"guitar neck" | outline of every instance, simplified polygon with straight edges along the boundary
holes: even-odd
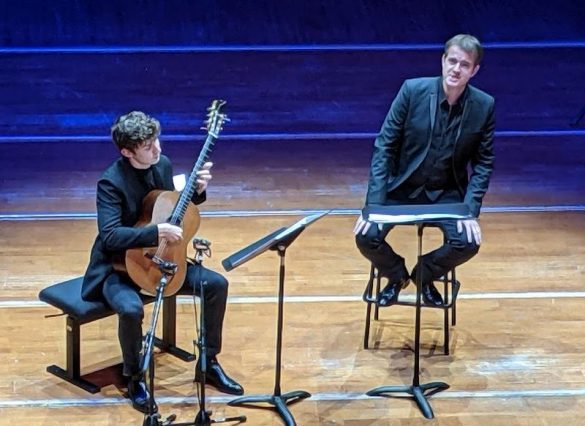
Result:
[[[196,162],[193,167],[184,189],[182,190],[181,195],[174,208],[169,223],[179,226],[182,222],[189,203],[194,194],[197,187],[197,173],[203,166],[209,157],[210,152],[213,145],[217,139],[217,135],[209,133],[207,137],[204,145],[200,153]]]

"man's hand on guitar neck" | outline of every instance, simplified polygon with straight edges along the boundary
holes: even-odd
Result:
[[[157,225],[158,229],[158,237],[159,241],[164,238],[167,242],[172,244],[181,241],[183,238],[183,231],[180,227],[166,223],[162,223]]]
[[[197,186],[196,190],[198,194],[202,194],[207,188],[208,184],[212,177],[210,170],[214,164],[211,162],[206,162],[198,172],[197,170]]]

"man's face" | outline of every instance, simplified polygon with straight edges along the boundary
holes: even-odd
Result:
[[[442,57],[442,71],[443,83],[445,90],[454,89],[464,89],[471,78],[476,74],[480,66],[475,64],[475,55],[466,52],[456,45],[452,45]]]
[[[146,169],[152,165],[156,164],[160,159],[161,149],[158,137],[146,141],[133,151],[125,148],[121,151],[122,155],[128,158],[130,162],[135,168],[142,169]]]

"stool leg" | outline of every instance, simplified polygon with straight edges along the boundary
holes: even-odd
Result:
[[[164,299],[163,304],[163,338],[162,340],[165,345],[172,346],[176,346],[176,296],[172,296]]]
[[[381,288],[381,278],[379,275],[378,271],[376,269],[375,273],[376,283],[376,299],[377,299],[380,293]],[[374,318],[377,322],[379,319],[379,306],[376,302],[374,312]]]
[[[444,314],[444,354],[449,356],[450,329],[449,320],[449,308],[443,308]],[[448,287],[449,282],[448,273],[443,277],[444,291],[444,303],[447,305],[449,302],[449,285]]]
[[[364,340],[363,345],[364,349],[369,349],[369,339],[371,320],[371,308],[372,302],[366,302],[367,306],[366,311],[366,315],[364,336]],[[370,271],[370,275],[366,289],[366,295],[368,299],[371,298],[373,290],[373,283],[375,274],[375,270],[373,264]]]
[[[66,323],[66,370],[56,365],[51,365],[46,368],[46,371],[72,384],[81,388],[90,393],[94,394],[100,392],[100,386],[97,385],[82,378],[80,372],[80,323],[74,318],[68,315]]]
[[[454,326],[456,325],[456,301],[455,299],[452,305],[452,310],[451,317],[452,315],[451,321],[451,325]],[[451,272],[451,279],[453,284],[457,283],[456,272],[455,267]]]
[[[163,301],[163,334],[162,339],[155,337],[154,340],[154,345],[162,350],[171,354],[186,362],[190,362],[195,360],[195,355],[176,346],[176,296],[168,296]]]
[[[69,316],[67,318],[67,361],[66,368],[70,379],[76,379],[80,378],[80,326],[78,322]]]

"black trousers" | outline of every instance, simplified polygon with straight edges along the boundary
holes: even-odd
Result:
[[[443,276],[454,267],[463,264],[474,256],[479,250],[479,246],[473,242],[468,244],[465,229],[460,235],[457,231],[456,220],[439,223],[435,225],[441,229],[444,235],[444,244],[437,249],[423,255],[422,283],[428,283]],[[395,252],[386,240],[386,236],[393,229],[394,225],[384,225],[381,230],[374,223],[365,235],[356,235],[356,243],[361,253],[378,269],[380,276],[386,277],[391,283],[397,282],[410,276],[415,279],[416,271],[409,273],[406,267],[404,258]]]
[[[444,236],[444,244],[437,249],[423,255],[423,264],[422,275],[423,283],[428,283],[443,276],[454,267],[463,264],[479,252],[479,246],[473,241],[468,243],[465,227],[461,233],[457,232],[457,220],[450,220],[431,225],[440,228]],[[380,228],[377,224],[373,224],[365,235],[360,234],[356,235],[356,244],[359,250],[378,270],[380,275],[387,278],[390,283],[398,282],[410,276],[415,279],[416,268],[410,274],[406,268],[404,258],[397,254],[386,240],[387,236],[394,227],[394,225],[385,224]],[[389,197],[389,204],[431,204],[430,200],[423,193],[413,199],[409,199],[401,194],[396,198]],[[446,191],[435,203],[443,203],[462,202],[455,191]]]
[[[104,284],[103,291],[104,296],[109,305],[118,315],[119,322],[118,335],[122,351],[123,361],[123,375],[132,376],[140,372],[140,353],[142,345],[142,324],[144,316],[144,308],[139,294],[140,288],[132,282],[127,275],[115,273],[110,275]],[[206,282],[204,291],[205,295],[205,318],[208,356],[213,357],[221,351],[222,341],[222,330],[226,307],[228,291],[228,282],[223,276],[200,265],[188,265],[185,282],[180,292],[182,294],[194,294],[198,296],[200,292],[199,282]]]

